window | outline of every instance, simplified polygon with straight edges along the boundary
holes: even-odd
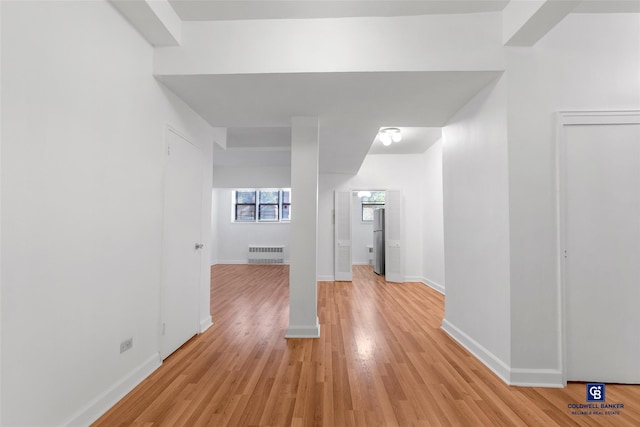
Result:
[[[259,221],[277,221],[279,217],[280,191],[276,190],[275,191],[260,191],[259,202]]]
[[[290,190],[283,190],[282,193],[282,211],[281,220],[284,220],[289,221],[290,219],[291,210],[290,195]]]
[[[272,222],[289,221],[291,212],[291,202],[290,204],[291,193],[290,189],[243,189],[233,191],[233,201],[232,221],[237,222]]]
[[[385,207],[385,191],[370,191],[370,196],[365,196],[361,197],[362,213],[362,222],[369,222],[373,221],[373,211],[377,209]]]
[[[255,208],[256,208],[256,191],[235,191],[235,221],[254,221],[256,212]]]

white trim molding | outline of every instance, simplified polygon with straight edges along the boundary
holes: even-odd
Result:
[[[431,288],[444,295],[445,295],[445,286],[438,283],[427,278],[423,277],[422,277],[420,281]]]
[[[200,322],[200,328],[199,333],[204,333],[207,329],[213,325],[212,318],[211,314],[204,319],[203,318]]]
[[[248,265],[248,261],[247,259],[244,259],[240,260],[218,260],[216,265],[241,265],[245,264]]]
[[[564,388],[565,384],[562,371],[557,369],[534,369],[512,368],[505,363],[484,347],[445,319],[443,319],[442,326],[442,330],[462,346],[493,372],[504,382],[508,385],[512,386],[533,387]]]
[[[637,124],[640,116],[640,110],[626,110],[624,111],[561,111],[557,113],[558,123],[561,126],[574,125],[585,125],[596,124],[600,125],[609,124]]]
[[[320,338],[320,325],[318,320],[316,317],[316,325],[308,326],[297,325],[291,326],[287,329],[286,333],[285,338]]]
[[[72,416],[65,422],[61,425],[68,426],[89,425],[95,421],[145,379],[161,366],[160,354],[156,353],[151,356],[136,368],[126,375]]]
[[[330,282],[335,281],[333,275],[318,275],[317,277],[317,281],[328,281]]]
[[[536,387],[561,388],[565,387],[562,371],[557,369],[530,369],[510,368],[510,380],[509,385],[528,387]]]
[[[452,324],[447,319],[443,319],[441,329],[466,349],[492,371],[501,379],[509,385],[510,367],[488,350],[461,330]]]
[[[211,265],[288,265],[290,264],[289,260],[285,259],[282,263],[264,264],[254,263],[256,264],[250,264],[247,259],[244,259],[240,260],[216,260],[216,263]]]

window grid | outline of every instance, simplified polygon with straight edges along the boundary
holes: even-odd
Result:
[[[239,189],[233,191],[233,201],[232,222],[289,222],[291,217],[291,205],[290,201],[291,193],[290,189]]]
[[[259,191],[259,221],[279,221],[280,190],[268,190],[266,191]]]
[[[255,221],[256,217],[256,191],[235,191],[235,210],[235,221],[242,222]]]

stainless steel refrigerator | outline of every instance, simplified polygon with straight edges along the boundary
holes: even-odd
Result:
[[[380,275],[385,275],[385,233],[384,229],[385,223],[385,210],[382,208],[373,211],[373,254],[374,272]]]

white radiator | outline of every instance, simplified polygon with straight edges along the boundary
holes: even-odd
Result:
[[[248,246],[248,264],[284,264],[284,246]]]

